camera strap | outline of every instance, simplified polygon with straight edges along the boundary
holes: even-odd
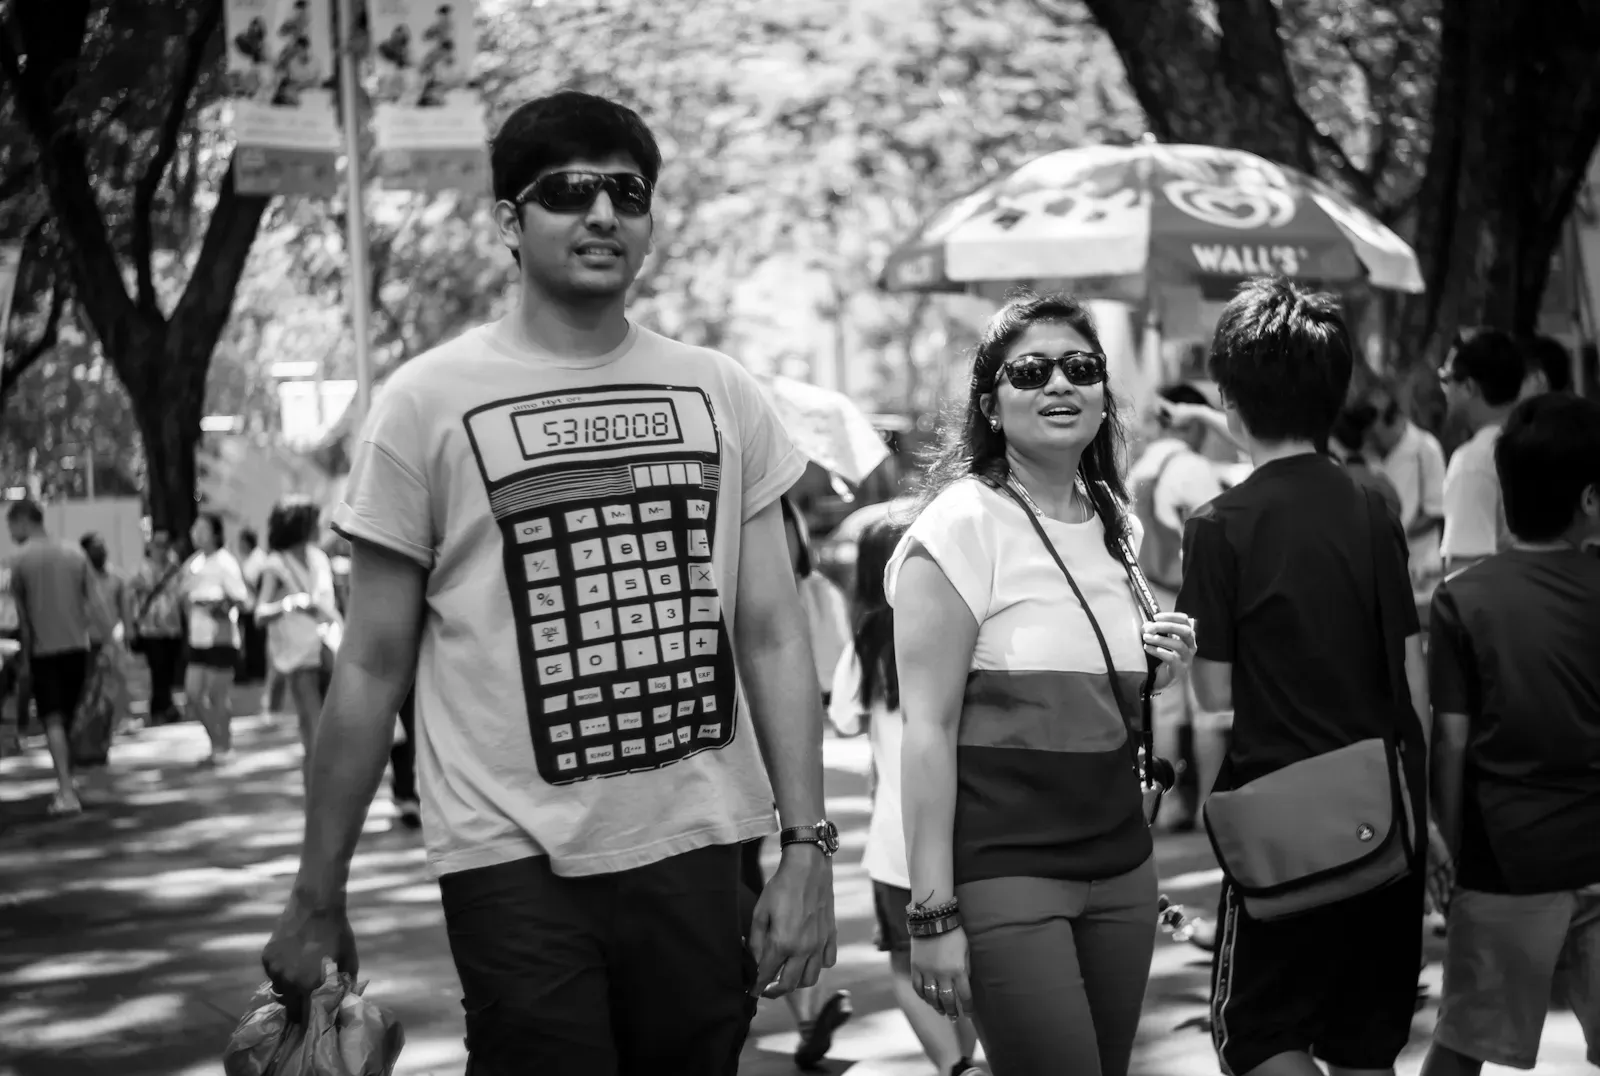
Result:
[[[1020,507],[1082,607],[1100,646],[1114,698],[1126,725],[1130,710],[1108,643],[1092,608],[1044,528],[1026,493],[1014,487],[1012,479],[996,487]],[[1153,687],[1159,660],[1147,654],[1147,670],[1140,697],[1141,726],[1136,744],[1130,736],[1130,749],[1141,766],[1141,777],[1147,785],[1169,785],[1170,781],[1157,780],[1153,738]],[[1125,526],[1117,542],[1121,560],[1142,613],[1149,618],[1159,611],[1149,587],[1131,552]],[[1142,753],[1142,765],[1137,756]]]

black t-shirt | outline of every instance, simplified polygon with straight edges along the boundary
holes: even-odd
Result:
[[[1469,722],[1458,880],[1467,889],[1503,893],[1556,892],[1600,883],[1600,561],[1576,551],[1536,552],[1512,550],[1483,561],[1439,585],[1431,607],[1430,678],[1435,711],[1466,714]]]
[[[1407,548],[1403,530],[1376,495],[1370,494],[1329,457],[1308,454],[1269,462],[1194,514],[1186,523],[1183,556],[1184,580],[1176,608],[1197,619],[1198,657],[1232,664],[1233,737],[1218,788],[1234,788],[1293,763],[1373,737],[1399,735],[1408,749],[1408,777],[1419,807],[1425,795],[1421,730],[1384,645],[1377,586],[1390,587],[1385,615],[1399,621],[1390,627],[1391,637],[1404,638],[1419,631],[1406,564]],[[1371,511],[1382,512],[1382,541],[1375,543]]]

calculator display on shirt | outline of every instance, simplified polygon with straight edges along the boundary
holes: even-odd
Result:
[[[700,389],[639,385],[529,396],[495,402],[470,412],[464,419],[505,548],[504,567],[515,623],[535,757],[541,778],[555,785],[667,766],[699,751],[723,747],[735,736],[735,672],[713,564],[720,472],[720,436],[709,399]]]

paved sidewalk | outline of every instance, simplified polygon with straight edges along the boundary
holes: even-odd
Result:
[[[239,761],[221,773],[198,771],[192,763],[206,752],[204,734],[192,723],[149,730],[117,743],[109,772],[86,783],[87,815],[74,820],[51,821],[44,812],[52,787],[41,750],[0,764],[0,1076],[217,1076],[222,1046],[261,976],[257,957],[295,871],[301,835],[298,747],[290,718],[270,726],[250,717],[237,721]],[[457,986],[441,922],[436,885],[427,876],[417,834],[392,828],[386,793],[373,808],[352,875],[352,913],[372,996],[397,1010],[409,1038],[397,1072],[404,1076],[459,1076],[463,1060]],[[827,743],[829,811],[846,832],[836,872],[841,935],[838,964],[824,982],[853,990],[857,1017],[839,1034],[829,1072],[865,1076],[925,1076],[930,1070],[890,997],[883,957],[872,948],[870,889],[859,865],[868,813],[865,740]],[[1218,1071],[1206,1036],[1194,1026],[1205,1010],[1209,962],[1203,953],[1163,939],[1158,946],[1134,1071],[1141,1076],[1210,1076]],[[1214,902],[1217,876],[1203,838],[1164,837],[1157,848],[1172,899],[1203,908]],[[741,1076],[789,1075],[795,1035],[784,1003],[764,1002],[745,1054]],[[1547,1028],[1540,1074],[1585,1072],[1580,1034],[1570,1013],[1559,1013]],[[1402,1076],[1414,1076],[1434,1018],[1432,1007],[1419,1014]],[[1437,989],[1437,964],[1427,974]]]

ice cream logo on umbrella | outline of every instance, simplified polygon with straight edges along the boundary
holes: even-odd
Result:
[[[1190,216],[1209,224],[1240,230],[1250,230],[1266,227],[1282,227],[1293,219],[1296,209],[1294,197],[1286,190],[1264,186],[1252,187],[1215,186],[1192,180],[1174,180],[1163,184],[1162,192],[1175,207]]]

